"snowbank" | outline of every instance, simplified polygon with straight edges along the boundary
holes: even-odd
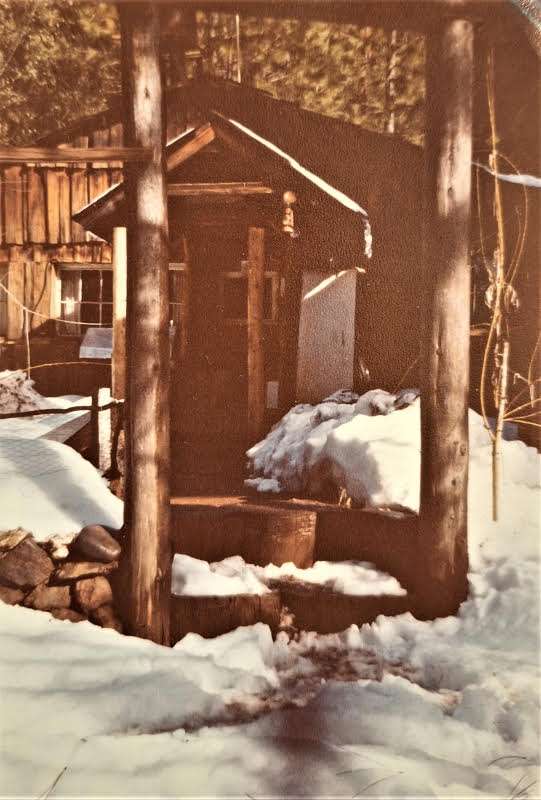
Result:
[[[112,494],[98,471],[78,453],[67,445],[43,439],[8,438],[0,438],[0,529],[5,530],[21,527],[30,532],[39,540],[45,540],[52,536],[76,533],[87,524],[98,523],[117,529],[123,525],[123,502]]]
[[[27,377],[26,373],[21,370],[5,370],[0,372],[0,413],[13,413],[21,411],[27,411],[54,407],[50,398],[43,397],[34,388],[34,381]]]
[[[316,496],[329,482],[343,489],[359,504],[372,507],[396,507],[418,511],[420,484],[420,402],[413,393],[407,396],[408,407],[401,407],[393,395],[378,390],[364,394],[355,405],[327,401],[316,406],[300,405],[292,408],[264,439],[247,452],[252,476],[246,484],[264,491],[301,492]],[[476,510],[480,503],[488,504],[490,495],[491,442],[480,416],[470,409],[470,501]],[[503,446],[504,483],[522,496],[528,488],[541,488],[541,460],[536,450],[519,441],[504,441]],[[521,501],[509,509],[516,524],[522,524]],[[531,514],[540,496],[528,496],[526,514]],[[475,509],[472,519],[479,518]]]

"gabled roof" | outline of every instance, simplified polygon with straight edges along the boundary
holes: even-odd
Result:
[[[277,204],[281,205],[283,191],[289,189],[309,199],[310,207],[319,209],[314,215],[314,227],[320,227],[322,207],[328,209],[333,222],[328,231],[316,230],[315,239],[327,238],[329,244],[333,238],[332,228],[341,230],[338,240],[347,239],[348,258],[353,259],[352,267],[364,257],[371,255],[371,235],[367,212],[353,199],[306,167],[276,144],[263,137],[239,121],[213,111],[208,114],[211,121],[195,129],[189,130],[167,144],[168,192],[170,196],[181,197],[219,193],[221,184],[224,193],[259,195],[277,193]],[[251,164],[254,176],[259,180],[231,183],[213,184],[213,190],[205,190],[205,183],[183,183],[182,166],[196,155],[201,156],[201,152],[216,140],[231,151],[238,167],[243,160]],[[113,225],[121,224],[126,215],[125,188],[123,181],[110,188],[74,215],[73,219],[85,228],[106,239],[110,239]],[[330,248],[329,259],[335,255]]]

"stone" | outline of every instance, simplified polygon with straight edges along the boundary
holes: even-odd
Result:
[[[73,591],[74,597],[79,607],[84,611],[93,611],[104,605],[112,605],[113,601],[113,596],[111,586],[107,578],[101,576],[91,577],[76,582]]]
[[[0,533],[0,553],[7,552],[15,547],[31,535],[28,532],[20,528],[18,529],[12,530]]]
[[[20,589],[16,589],[3,586],[0,585],[0,600],[6,604],[11,605],[15,605],[20,604],[24,597],[24,593]]]
[[[87,618],[82,614],[70,608],[57,608],[50,611],[51,615],[57,619],[62,620],[68,620],[75,623],[85,621]]]
[[[91,612],[90,617],[92,621],[104,628],[113,629],[122,634],[122,624],[116,615],[113,606],[109,605],[103,605]]]
[[[42,548],[31,538],[25,538],[9,551],[0,554],[0,584],[14,588],[18,588],[24,591],[32,589],[39,584],[46,583],[54,570],[54,564]]]
[[[62,586],[48,586],[42,585],[37,587],[24,599],[24,605],[33,608],[37,610],[48,611],[69,606],[70,602],[70,590],[68,585]]]
[[[80,555],[88,560],[107,563],[115,561],[119,558],[121,551],[121,547],[118,541],[101,525],[90,525],[83,528],[71,545],[71,551]]]
[[[64,563],[57,568],[52,578],[52,582],[57,583],[61,583],[72,582],[83,578],[109,574],[118,567],[118,562],[112,562],[107,564],[95,562],[70,562]]]

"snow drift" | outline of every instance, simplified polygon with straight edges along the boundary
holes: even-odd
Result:
[[[27,377],[26,373],[21,370],[5,370],[0,372],[0,413],[4,414],[50,408],[54,407],[51,399],[43,396],[34,389],[34,381]]]
[[[298,405],[291,409],[263,440],[251,448],[247,453],[251,477],[246,484],[261,491],[300,493],[316,496],[330,483],[338,489],[343,488],[356,503],[363,506],[401,508],[417,511],[419,506],[420,476],[420,402],[414,389],[395,395],[376,389],[360,397],[355,404],[336,401],[330,398],[316,406]],[[470,437],[470,495],[473,499],[489,489],[491,454],[490,438],[479,415],[471,409],[469,415]],[[504,480],[516,485],[539,487],[541,474],[537,452],[520,441],[503,443]]]

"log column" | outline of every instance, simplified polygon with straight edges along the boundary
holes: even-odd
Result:
[[[119,3],[122,37],[122,70],[126,144],[152,148],[152,159],[141,165],[129,165],[126,169],[126,194],[128,210],[128,251],[129,263],[127,309],[127,365],[128,437],[127,526],[129,537],[129,564],[130,628],[132,633],[169,645],[169,612],[171,559],[169,541],[169,491],[170,469],[169,416],[169,349],[167,204],[164,155],[163,92],[159,54],[160,31],[158,5],[150,2]]]
[[[248,285],[247,302],[247,352],[248,396],[248,416],[250,444],[257,442],[264,435],[265,407],[264,323],[264,296],[265,262],[264,242],[265,232],[263,228],[250,227],[248,231],[248,272],[247,281]]]
[[[296,403],[297,379],[298,345],[302,296],[303,274],[299,256],[297,239],[288,239],[285,244],[285,273],[279,311],[279,328],[281,363],[279,389],[279,408],[283,415]]]
[[[112,396],[116,399],[124,399],[126,383],[126,297],[127,275],[127,233],[125,227],[114,227],[113,232],[113,305],[112,380]]]
[[[425,270],[427,290],[427,320],[423,346],[423,373],[421,413],[422,464],[420,518],[424,574],[420,574],[421,613],[427,616],[439,616],[454,613],[467,594],[467,521],[470,285],[469,244],[472,134],[473,25],[466,19],[448,19],[427,40],[425,171]]]

